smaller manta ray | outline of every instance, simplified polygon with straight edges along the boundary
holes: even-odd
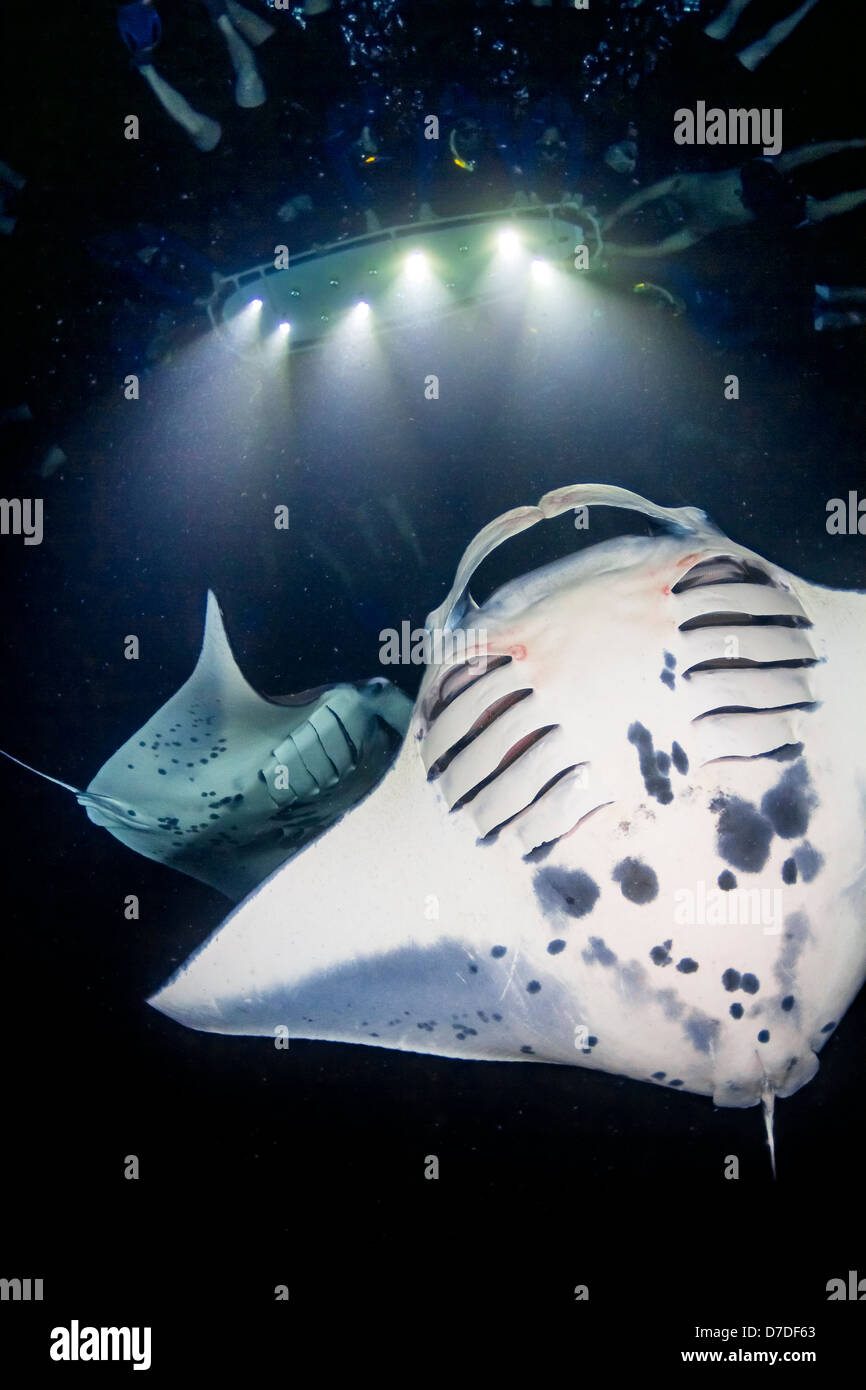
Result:
[[[818,1054],[859,989],[866,970],[866,748],[861,703],[866,680],[866,594],[828,590],[798,578],[724,536],[696,508],[665,509],[618,487],[588,484],[558,490],[492,521],[466,549],[449,596],[427,619],[427,629],[486,634],[485,656],[427,666],[402,751],[375,790],[262,884],[148,1002],[185,1026],[212,1032],[342,1041],[466,1059],[528,1061],[578,1065],[712,1097],[717,1106],[764,1105],[772,1153],[772,1100],[791,1095],[815,1076]],[[593,504],[629,508],[666,525],[667,535],[605,541],[504,585],[479,609],[466,589],[475,569],[501,542],[546,519]],[[161,738],[175,738],[161,712]]]
[[[75,794],[91,820],[144,857],[172,866],[238,901],[372,789],[391,762],[411,716],[411,700],[386,680],[378,677],[358,684],[339,684],[272,699],[262,698],[248,685],[233,659],[215,596],[209,592],[203,646],[191,678],[101,768],[85,791],[38,773]]]

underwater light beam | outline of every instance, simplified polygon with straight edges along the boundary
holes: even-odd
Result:
[[[281,321],[268,335],[262,346],[265,359],[271,367],[288,360],[289,339],[291,331],[291,324],[287,321]]]
[[[541,258],[537,257],[533,259],[531,267],[533,277],[539,284],[548,284],[552,281],[553,275],[552,268],[549,263]]]
[[[406,263],[406,271],[409,278],[414,282],[419,282],[425,279],[429,272],[429,267],[427,258],[423,252],[419,251],[414,251],[408,257]]]
[[[498,248],[501,254],[509,258],[513,258],[518,253],[521,248],[521,242],[517,233],[511,228],[503,228],[498,235]]]
[[[259,333],[261,321],[261,313],[263,306],[262,298],[253,298],[231,319],[231,327],[236,339],[250,345]]]

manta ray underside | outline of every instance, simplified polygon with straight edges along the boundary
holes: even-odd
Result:
[[[59,782],[75,794],[90,818],[131,849],[209,884],[234,900],[242,898],[370,791],[387,769],[408,726],[412,703],[399,689],[380,677],[356,684],[340,684],[273,699],[262,698],[246,682],[233,658],[215,596],[209,593],[203,644],[194,673],[175,695],[104,764],[84,792]]]
[[[574,1064],[708,1095],[720,1106],[747,1106],[790,1095],[815,1075],[821,1050],[864,978],[866,743],[859,706],[866,671],[864,594],[829,590],[799,579],[723,535],[696,508],[665,509],[617,487],[582,485],[555,491],[488,524],[466,550],[448,599],[428,617],[428,630],[484,637],[483,657],[428,665],[399,758],[373,793],[255,891],[149,1002],[196,1029],[353,1042],[454,1057]],[[634,510],[666,526],[666,535],[605,541],[505,585],[479,609],[467,596],[470,577],[486,555],[514,534],[570,509],[600,504]]]
[[[92,818],[130,845],[236,895],[254,890],[149,1002],[170,1017],[199,1030],[359,1043],[457,1058],[572,1064],[710,1096],[720,1106],[764,1105],[770,1131],[773,1099],[791,1095],[815,1075],[820,1051],[859,989],[866,969],[866,745],[860,708],[866,676],[866,595],[809,584],[726,537],[695,508],[667,509],[620,488],[589,484],[560,489],[491,521],[468,546],[446,601],[427,618],[427,629],[457,644],[427,665],[415,705],[382,680],[312,692],[299,708],[261,701],[237,672],[212,598],[202,656],[190,682],[107,763],[81,798]],[[480,609],[468,596],[468,582],[484,558],[510,537],[550,517],[596,504],[626,508],[662,524],[665,533],[602,542],[504,585]],[[289,791],[276,788],[276,767],[289,768]],[[147,817],[147,828],[130,829],[131,809]],[[395,731],[406,734],[386,775]],[[464,660],[458,637],[482,655]]]

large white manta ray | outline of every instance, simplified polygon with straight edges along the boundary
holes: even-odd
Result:
[[[338,782],[338,803],[317,822],[318,835],[261,884],[149,1002],[174,1020],[203,1031],[352,1042],[467,1059],[576,1064],[709,1096],[720,1106],[764,1104],[769,1126],[774,1096],[789,1096],[816,1074],[818,1053],[859,989],[866,964],[866,745],[860,707],[866,672],[866,594],[828,590],[797,578],[724,536],[696,508],[664,509],[620,488],[589,484],[562,489],[495,519],[469,544],[447,600],[426,620],[431,634],[450,633],[454,651],[426,669],[401,751],[381,782]],[[549,517],[597,504],[632,509],[666,526],[666,535],[606,541],[509,583],[478,608],[467,595],[472,573],[502,541]],[[232,724],[258,729],[249,754],[255,783],[270,793],[274,762],[288,758],[290,738],[269,722],[279,707],[251,710],[255,697],[236,672],[212,603],[205,647],[193,678],[146,728],[170,711],[201,715],[188,686]],[[251,856],[232,870],[232,846],[212,837],[194,863],[171,861],[229,892],[267,865]],[[380,728],[369,704],[391,701],[390,727],[405,726],[404,697],[382,681],[352,688],[363,716],[354,739]],[[137,735],[106,766],[83,798],[95,820],[97,785],[130,752],[164,755]],[[459,638],[487,639],[481,659],[459,660]],[[209,755],[204,781],[218,789],[220,759]],[[124,804],[113,805],[105,824],[118,835]],[[155,775],[146,781],[155,826],[159,819]],[[375,745],[376,777],[390,755]],[[166,785],[161,814],[174,804]]]
[[[487,634],[484,658],[427,666],[400,755],[373,793],[256,890],[148,1002],[187,1026],[207,1031],[343,1041],[460,1058],[573,1064],[711,1096],[717,1105],[741,1107],[790,1095],[816,1074],[819,1051],[860,988],[866,963],[866,750],[860,704],[866,670],[866,594],[829,590],[799,579],[722,535],[697,509],[664,509],[618,487],[581,485],[548,493],[536,506],[511,510],[485,527],[466,550],[449,596],[427,619],[428,630]],[[473,570],[504,540],[545,519],[594,503],[632,509],[667,525],[668,534],[603,542],[507,584],[479,609],[467,595]]]

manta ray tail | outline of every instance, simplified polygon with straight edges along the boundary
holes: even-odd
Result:
[[[769,1081],[762,1093],[762,1107],[771,1162],[772,1173],[775,1181],[776,1173],[774,1131],[774,1106],[775,1092]]]
[[[81,805],[98,807],[108,814],[123,818],[124,824],[129,813],[122,803],[114,798],[102,794],[85,791],[35,768],[0,748],[0,755],[37,776],[72,793],[78,800]]]
[[[0,755],[6,758],[19,766],[41,778],[65,789],[77,796],[83,795],[82,791],[72,785],[43,772],[20,760],[4,750],[0,749]]]

